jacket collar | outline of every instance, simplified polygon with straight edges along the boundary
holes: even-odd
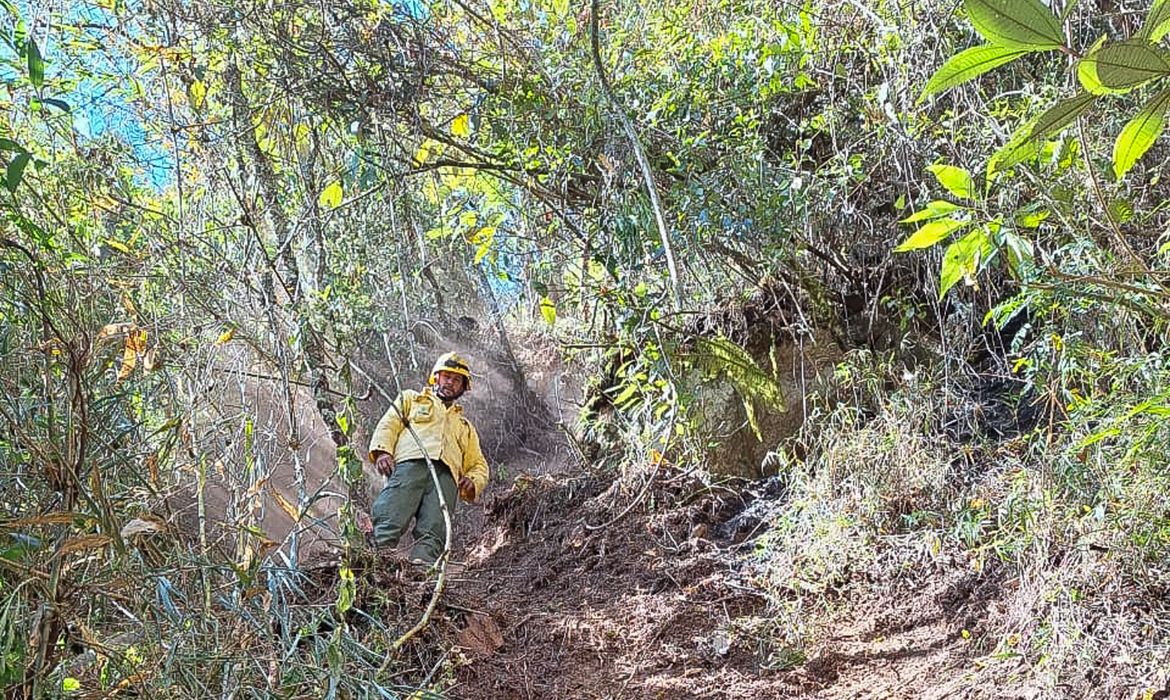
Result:
[[[462,414],[462,406],[456,403],[448,404],[445,403],[442,398],[435,394],[431,386],[426,386],[421,393],[425,396],[432,398],[440,403],[443,403],[448,412],[453,412],[458,414]]]

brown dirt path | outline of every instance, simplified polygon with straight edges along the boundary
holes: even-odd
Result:
[[[629,498],[603,476],[548,474],[522,478],[491,496],[481,514],[463,520],[466,569],[453,579],[447,602],[462,612],[458,684],[447,696],[463,700],[561,698],[715,698],[719,699],[778,698],[969,698],[1016,697],[971,689],[976,671],[963,629],[977,626],[988,613],[990,582],[957,568],[884,594],[844,597],[827,630],[799,665],[776,668],[775,649],[745,628],[744,620],[760,620],[766,614],[764,597],[748,583],[730,542],[710,538],[720,520],[739,508],[725,497],[695,496],[700,483],[684,481],[656,486],[647,502],[616,522],[593,529],[623,510]]]

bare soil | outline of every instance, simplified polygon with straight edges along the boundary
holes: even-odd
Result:
[[[448,619],[459,629],[457,684],[447,696],[464,700],[560,698],[923,698],[1026,697],[971,688],[975,670],[970,641],[1000,591],[996,576],[962,567],[883,588],[881,595],[859,586],[856,594],[842,596],[827,634],[797,656],[787,657],[744,622],[766,619],[766,599],[748,582],[738,552],[743,534],[734,527],[719,527],[744,506],[736,498],[706,490],[698,481],[660,476],[645,498],[621,517],[639,490],[622,491],[610,477],[554,471],[534,477],[524,475],[489,497],[481,512],[462,518],[460,538],[465,565],[446,593]]]
[[[1009,688],[979,687],[977,660],[988,651],[972,646],[1001,596],[1002,582],[994,572],[975,573],[966,562],[938,565],[893,581],[858,581],[838,593],[830,608],[807,626],[816,632],[795,649],[769,636],[769,601],[753,580],[748,557],[757,523],[744,520],[745,496],[731,489],[715,490],[696,479],[663,469],[619,478],[582,463],[554,422],[568,409],[533,412],[511,402],[509,375],[489,363],[465,405],[482,434],[494,481],[480,505],[460,507],[456,523],[456,561],[439,609],[425,632],[411,642],[411,655],[419,664],[419,677],[407,681],[446,687],[445,697],[462,700],[672,698],[806,698],[824,700],[864,698],[1024,698],[1033,696]],[[431,586],[377,560],[365,575],[360,605],[377,598],[384,614],[396,605],[402,620],[383,620],[392,627],[412,624],[429,599]],[[562,406],[567,372],[556,366],[535,377],[536,394],[551,406]],[[528,357],[541,349],[528,341],[517,345],[524,365],[542,366]],[[759,484],[756,498],[781,498]],[[454,676],[433,673],[443,665],[454,666]]]

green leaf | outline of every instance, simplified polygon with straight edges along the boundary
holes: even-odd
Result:
[[[1096,90],[1113,91],[1128,91],[1156,78],[1170,75],[1170,55],[1167,51],[1144,40],[1133,39],[1127,41],[1105,44],[1082,59],[1078,68],[1078,74],[1084,87],[1091,92]]]
[[[1078,79],[1082,87],[1087,91],[1095,95],[1115,94],[1119,91],[1111,90],[1102,85],[1097,72],[1097,65],[1095,61],[1087,61],[1083,58],[1077,62],[1076,70]],[[1107,35],[1103,35],[1082,55],[1086,57],[1092,55],[1104,45],[1107,39]]]
[[[557,314],[555,305],[549,297],[546,296],[542,298],[540,305],[540,311],[543,318],[550,326],[555,325]]]
[[[339,574],[340,584],[338,590],[338,597],[336,603],[336,610],[342,616],[352,608],[356,595],[356,586],[354,573],[348,566],[342,566],[339,570]]]
[[[1145,22],[1138,36],[1151,42],[1159,42],[1170,30],[1170,0],[1156,0],[1152,6]]]
[[[475,263],[478,263],[490,252],[497,228],[493,226],[486,226],[479,229],[472,235],[471,242],[479,245],[474,258]]]
[[[1108,206],[1108,211],[1115,222],[1120,223],[1126,223],[1132,220],[1135,212],[1132,203],[1123,199],[1115,199],[1110,202]]]
[[[6,173],[6,186],[9,191],[14,193],[22,180],[25,169],[31,158],[30,154],[26,152],[22,152],[17,154],[8,165]]]
[[[965,0],[964,5],[975,29],[990,43],[1009,48],[1036,51],[1058,49],[1066,43],[1061,23],[1051,10],[1038,0]]]
[[[73,693],[79,691],[81,688],[81,684],[78,679],[71,677],[66,677],[62,679],[62,690],[67,693]]]
[[[25,148],[13,140],[6,138],[0,138],[0,150],[5,150],[20,153],[28,152]]]
[[[972,178],[969,172],[964,169],[954,166],[937,164],[928,166],[928,170],[934,174],[942,186],[955,196],[967,199],[977,199]]]
[[[1028,229],[1035,229],[1039,227],[1041,223],[1048,219],[1051,213],[1049,210],[1043,210],[1023,212],[1016,217],[1016,222],[1021,228]]]
[[[952,57],[947,61],[932,75],[919,98],[920,101],[932,94],[944,91],[973,79],[995,68],[1010,62],[1030,52],[1029,51],[993,45],[982,45],[967,49]]]
[[[994,251],[984,229],[975,229],[959,240],[951,244],[945,252],[940,272],[940,300],[958,281],[965,280],[974,285],[974,276]]]
[[[66,101],[55,98],[45,98],[41,100],[44,104],[54,107],[67,114],[70,113],[71,109],[70,105]]]
[[[343,191],[341,181],[334,181],[327,186],[321,193],[318,201],[319,205],[332,209],[337,207],[341,204],[343,196]]]
[[[954,232],[970,224],[970,221],[946,218],[929,222],[920,228],[905,241],[894,249],[894,252],[906,252],[928,248],[933,246]]]
[[[935,200],[926,205],[923,209],[915,212],[910,216],[904,219],[900,220],[900,223],[914,223],[920,221],[933,219],[948,215],[965,208],[945,200]]]
[[[989,176],[993,173],[1012,166],[1034,155],[1042,142],[1064,129],[1092,106],[1097,96],[1089,92],[1081,92],[1073,97],[1058,102],[1035,119],[1028,122],[1014,133],[1006,145],[994,154],[989,162],[988,170]]]
[[[43,59],[35,40],[30,36],[27,41],[27,65],[30,83],[39,90],[42,87],[44,79],[44,63]]]
[[[747,404],[760,405],[771,410],[783,412],[787,410],[783,389],[772,374],[764,370],[745,349],[723,335],[713,339],[698,337],[699,365],[710,375],[724,375],[733,385],[745,403],[745,409]]]
[[[638,381],[627,381],[624,386],[623,390],[612,400],[613,406],[620,408],[631,400],[638,391],[639,385]]]
[[[1116,141],[1113,152],[1114,173],[1119,181],[1133,166],[1148,150],[1162,133],[1165,127],[1167,109],[1170,105],[1170,90],[1163,90],[1147,103],[1132,120],[1125,125]]]

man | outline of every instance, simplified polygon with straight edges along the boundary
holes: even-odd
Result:
[[[430,458],[435,467],[443,498],[453,519],[456,491],[462,500],[472,502],[482,493],[488,483],[489,473],[476,430],[455,403],[470,388],[471,376],[469,366],[460,355],[450,351],[438,358],[423,392],[404,390],[379,422],[370,441],[369,456],[379,473],[389,478],[372,505],[375,544],[381,547],[395,547],[413,517],[415,521],[411,563],[423,565],[433,564],[443,552],[446,536],[442,506],[424,455]]]

